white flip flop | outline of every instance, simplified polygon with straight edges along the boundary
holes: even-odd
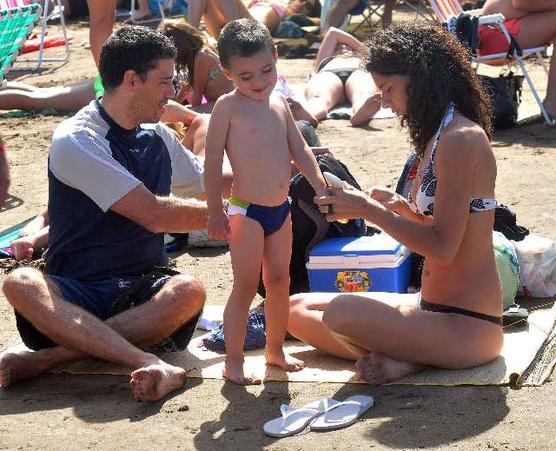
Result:
[[[333,405],[325,412],[319,416],[311,423],[310,428],[313,431],[322,431],[339,429],[350,426],[358,420],[368,409],[374,405],[374,400],[371,396],[355,395]]]
[[[284,404],[280,406],[281,413],[281,417],[271,420],[264,424],[263,429],[267,435],[275,437],[285,437],[293,435],[300,432],[308,426],[311,421],[331,408],[339,402],[331,398],[327,398],[319,401],[315,401],[299,408]]]

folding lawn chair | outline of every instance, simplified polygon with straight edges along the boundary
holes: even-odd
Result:
[[[7,73],[11,68],[17,57],[22,46],[30,34],[40,18],[41,8],[39,4],[30,4],[32,5],[14,7],[0,10],[0,82],[3,82]]]
[[[37,63],[35,66],[18,68],[14,68],[14,70],[27,70],[40,71],[43,62],[61,62],[66,61],[69,57],[69,47],[67,35],[67,31],[64,14],[64,7],[61,0],[1,0],[0,5],[5,4],[18,6],[20,7],[32,4],[39,4],[41,7],[39,18],[40,24],[40,29],[38,55],[37,57],[26,57],[18,59],[18,63]],[[47,25],[50,20],[58,20],[64,40],[64,52],[62,56],[52,57],[45,57],[44,53],[46,49],[45,40],[46,42]]]
[[[384,5],[385,1],[377,0],[368,0],[366,4],[361,4],[354,8],[350,13],[350,18],[354,16],[362,16],[362,21],[350,32],[354,33],[361,27],[365,25],[372,28],[380,22],[382,18],[382,8]],[[432,15],[427,7],[426,3],[421,0],[410,1],[404,0],[397,0],[395,5],[404,4],[421,16],[430,16],[432,19]],[[376,18],[372,19],[374,15]]]
[[[526,80],[541,111],[543,118],[547,124],[551,125],[555,123],[548,114],[543,104],[525,65],[524,59],[535,54],[541,63],[546,74],[548,74],[548,70],[543,60],[541,52],[546,51],[548,45],[544,45],[539,47],[523,49],[520,54],[514,51],[511,55],[507,52],[483,55],[479,53],[471,58],[477,66],[482,63],[490,65],[518,64]],[[464,12],[458,0],[428,0],[431,6],[435,12],[438,20],[442,23],[446,23],[451,16],[457,16]],[[506,18],[501,14],[493,14],[486,16],[481,16],[477,19],[479,25],[495,27],[499,29],[507,40],[509,49],[512,43],[512,39],[504,23]]]

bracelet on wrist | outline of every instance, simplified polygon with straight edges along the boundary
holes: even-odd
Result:
[[[0,153],[6,152],[7,149],[6,148],[4,144],[0,144]]]

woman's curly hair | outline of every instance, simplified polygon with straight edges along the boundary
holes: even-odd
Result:
[[[190,86],[193,86],[194,68],[194,63],[195,57],[200,50],[208,44],[202,32],[182,20],[163,20],[158,27],[158,31],[170,38],[173,42],[177,50],[176,63],[176,69],[179,74],[183,74],[187,76],[187,80]]]
[[[363,57],[365,70],[383,75],[402,75],[410,77],[407,92],[408,100],[406,112],[402,119],[402,124],[407,123],[412,143],[415,147],[418,157],[422,157],[427,144],[434,135],[451,101],[459,112],[483,128],[490,140],[492,131],[490,102],[480,83],[479,79],[472,67],[468,51],[453,35],[437,25],[422,21],[409,23],[392,24],[384,30],[376,33],[366,42],[367,50]]]

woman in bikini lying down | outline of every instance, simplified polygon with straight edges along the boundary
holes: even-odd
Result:
[[[347,187],[331,189],[331,195],[316,199],[322,211],[331,220],[361,217],[377,225],[400,242],[425,257],[420,296],[380,292],[355,294],[313,293],[292,296],[288,330],[297,337],[324,352],[355,360],[359,376],[368,381],[385,383],[419,371],[427,365],[452,369],[468,368],[490,362],[499,355],[503,342],[501,322],[502,307],[501,288],[492,248],[492,233],[494,220],[496,163],[489,141],[491,132],[490,107],[462,45],[439,26],[426,23],[415,23],[389,27],[373,35],[368,44],[366,65],[382,95],[382,103],[393,110],[407,126],[419,163],[418,171],[408,201],[387,188],[375,188],[369,194]]]
[[[320,4],[318,0],[288,0],[253,0],[246,5],[243,0],[189,0],[188,21],[194,27],[198,28],[202,17],[208,30],[214,38],[218,38],[221,29],[229,22],[241,18],[252,18],[261,22],[268,28],[273,36],[276,32],[281,21],[287,16],[295,14],[302,14],[314,17],[320,15]]]
[[[352,107],[351,124],[355,126],[366,124],[381,108],[380,94],[370,74],[362,68],[361,59],[359,55],[365,48],[364,44],[349,34],[336,28],[329,28],[320,46],[315,62],[314,71],[304,86],[303,97],[300,101],[290,100],[290,106],[294,115],[297,119],[304,119],[309,121],[315,126],[327,117],[328,112],[335,106],[348,101]]]

